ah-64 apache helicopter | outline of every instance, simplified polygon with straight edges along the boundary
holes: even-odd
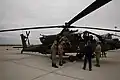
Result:
[[[110,41],[112,46],[110,47],[113,49],[119,49],[120,47],[120,40],[119,40],[120,37],[119,35],[115,34],[112,34],[108,33],[104,35],[100,35],[107,40],[109,43]],[[114,37],[114,36],[119,38],[112,38]]]
[[[90,31],[85,31],[84,33],[77,33],[76,34],[77,30],[76,31],[72,31],[72,29],[70,32],[69,28],[82,28],[91,29],[102,30],[109,31],[120,32],[120,30],[105,29],[99,28],[85,27],[71,26],[71,24],[72,24],[78,20],[82,18],[88,14],[99,8],[109,2],[113,0],[97,0],[95,1],[89,6],[85,9],[72,19],[68,22],[64,24],[66,25],[49,26],[45,27],[36,27],[26,28],[14,29],[4,30],[0,30],[0,32],[14,31],[23,30],[38,29],[53,28],[63,28],[63,30],[58,34],[57,35],[65,35],[70,41],[72,45],[71,49],[65,51],[70,53],[73,52],[71,53],[76,52],[78,52],[78,49],[80,49],[79,54],[76,54],[82,58],[83,56],[84,55],[80,53],[84,53],[83,47],[85,43],[85,40],[86,39],[82,38],[81,37],[82,34],[85,35],[92,41],[93,49],[95,48],[96,42],[90,34],[97,36],[102,43],[101,42],[102,50],[102,51],[106,51],[111,50],[111,46],[113,46],[108,43],[106,39],[101,37],[101,36],[94,33],[88,32]],[[39,52],[43,54],[50,54],[51,50],[50,52],[50,48],[52,44],[56,37],[56,35],[50,35],[46,36],[44,34],[41,38],[40,36],[40,40],[42,43],[41,45],[37,45],[31,46],[30,45],[28,37],[30,33],[31,32],[26,32],[27,36],[24,36],[22,33],[21,36],[23,47],[23,48],[21,52],[22,54],[24,50],[25,51],[34,52]],[[27,40],[29,45],[26,44],[26,42]]]

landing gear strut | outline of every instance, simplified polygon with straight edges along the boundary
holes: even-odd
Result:
[[[21,50],[21,54],[23,54],[23,50]]]
[[[76,56],[71,56],[73,55],[69,56],[68,58],[70,61],[71,62],[75,61],[76,60]]]
[[[85,56],[84,55],[83,53],[78,53],[80,54],[76,54],[76,56],[71,56],[73,55],[69,56],[68,60],[69,58],[70,62],[72,62],[78,59],[83,60],[81,59]]]

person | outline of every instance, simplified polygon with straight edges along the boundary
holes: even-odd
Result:
[[[64,53],[67,46],[65,45],[69,43],[70,43],[67,37],[65,36],[61,37],[61,39],[59,41],[58,49],[59,61],[59,65],[62,66],[65,62],[63,59],[63,53]]]
[[[51,47],[51,51],[52,51],[51,55],[52,61],[52,67],[57,68],[59,67],[56,65],[56,55],[58,52],[58,43],[60,36],[58,35],[57,34],[56,38],[53,43]]]
[[[99,63],[101,52],[101,48],[100,41],[98,41],[97,44],[95,51],[96,57],[96,62],[95,66],[98,67],[100,67],[100,63]]]
[[[91,62],[93,50],[92,51],[92,46],[90,40],[88,40],[87,44],[85,46],[85,53],[84,64],[83,68],[85,71],[87,62],[88,59],[89,65],[89,71],[92,71],[92,62]]]
[[[22,43],[24,47],[22,48],[26,47],[27,47],[27,46],[26,42],[27,38],[25,35],[21,34],[20,34],[22,41]]]
[[[83,36],[85,44],[87,44],[87,43],[89,39],[89,34],[85,31],[84,33],[83,31]]]

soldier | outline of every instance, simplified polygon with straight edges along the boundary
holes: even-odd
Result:
[[[101,41],[97,42],[97,45],[95,50],[96,58],[96,65],[94,66],[99,67],[100,67],[99,61],[100,59],[101,51],[101,47],[100,42]]]
[[[23,46],[26,47],[27,47],[26,40],[27,37],[25,35],[21,34],[20,34],[22,41]]]
[[[63,53],[64,53],[67,46],[66,45],[68,42],[70,45],[69,39],[68,41],[67,37],[63,36],[59,41],[58,49],[59,59],[59,65],[61,66],[66,62],[64,61],[63,60]]]
[[[83,36],[85,44],[87,44],[87,43],[89,39],[89,34],[85,31],[84,33],[83,31]]]
[[[93,51],[92,48],[90,40],[89,40],[85,46],[85,53],[84,64],[83,68],[85,71],[87,62],[88,59],[89,65],[89,71],[92,71],[92,61],[91,63],[92,55]]]
[[[52,67],[58,68],[58,66],[56,64],[56,55],[58,52],[58,41],[60,36],[57,35],[57,36],[54,42],[51,47],[52,55],[51,53],[52,57],[51,55],[52,59]]]

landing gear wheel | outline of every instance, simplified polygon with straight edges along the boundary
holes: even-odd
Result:
[[[107,57],[107,53],[105,51],[104,55],[105,59]]]
[[[84,54],[80,53],[75,55],[77,56],[76,57],[81,60],[84,56]]]
[[[71,62],[75,61],[76,56],[69,56],[69,58],[68,58],[70,61]]]

